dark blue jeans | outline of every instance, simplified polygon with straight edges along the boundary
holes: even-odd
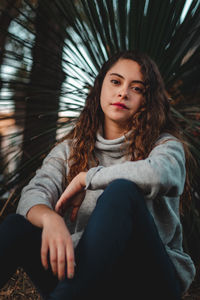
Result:
[[[0,226],[0,288],[4,285],[19,266],[23,267],[45,299],[59,300],[84,299],[128,299],[145,300],[149,299],[160,300],[181,300],[180,284],[174,266],[171,261],[160,238],[154,221],[146,206],[142,193],[133,182],[123,179],[119,179],[114,181],[109,185],[98,199],[96,207],[91,215],[82,237],[75,251],[75,258],[76,262],[75,275],[73,279],[66,279],[59,282],[50,269],[46,271],[42,267],[40,258],[41,236],[41,229],[34,226],[20,215],[15,214],[7,217]]]

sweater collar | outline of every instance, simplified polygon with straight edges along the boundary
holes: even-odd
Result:
[[[109,156],[114,157],[120,157],[124,155],[125,155],[127,148],[126,138],[125,135],[122,136],[116,139],[110,140],[106,139],[102,136],[102,132],[100,129],[97,133],[96,137],[96,141],[95,148],[102,151],[106,151]]]

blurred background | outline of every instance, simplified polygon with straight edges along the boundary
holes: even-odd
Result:
[[[199,271],[200,261],[200,110],[200,0],[194,0],[54,0],[0,0],[0,223],[8,213],[15,211],[20,195],[21,190],[30,180],[46,155],[50,150],[67,132],[82,109],[87,94],[103,62],[118,50],[135,49],[148,54],[158,65],[164,80],[171,102],[172,113],[178,122],[197,164],[190,172],[193,176],[191,189],[192,197],[190,210],[186,206],[181,217],[184,229],[184,248],[192,257],[197,267],[197,275],[194,286],[200,289]],[[16,296],[12,299],[23,299]],[[189,299],[200,299],[200,290],[198,298]]]

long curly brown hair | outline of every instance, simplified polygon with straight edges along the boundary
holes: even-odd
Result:
[[[185,151],[186,161],[186,170],[188,167],[190,152],[187,145],[182,136],[178,126],[172,116],[170,110],[170,105],[168,95],[166,91],[162,77],[155,62],[147,55],[131,51],[125,51],[114,54],[108,61],[104,63],[87,97],[85,105],[73,129],[63,138],[71,141],[71,150],[69,160],[70,169],[68,176],[68,183],[81,171],[86,171],[90,168],[98,165],[98,161],[95,155],[95,151],[96,133],[100,126],[103,126],[104,116],[100,104],[100,97],[102,84],[106,74],[113,65],[120,59],[128,59],[137,62],[140,66],[141,71],[146,88],[145,95],[145,103],[127,124],[127,131],[132,130],[127,141],[129,145],[129,155],[133,161],[145,159],[153,148],[158,137],[164,132],[172,134],[182,142]],[[181,199],[188,202],[189,196],[189,177],[187,171],[185,187]]]

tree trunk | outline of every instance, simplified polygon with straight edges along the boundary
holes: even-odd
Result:
[[[53,0],[49,1],[40,0],[38,4],[35,26],[36,33],[35,42],[33,49],[33,61],[30,79],[30,83],[26,105],[26,110],[24,134],[22,164],[35,157],[32,162],[26,170],[23,170],[23,176],[30,173],[30,171],[35,171],[41,162],[39,154],[44,152],[56,141],[56,128],[58,115],[60,90],[65,77],[62,67],[62,56],[64,41],[64,36],[61,34],[64,28],[60,28],[57,24],[60,24],[59,13],[56,9],[55,3]]]

